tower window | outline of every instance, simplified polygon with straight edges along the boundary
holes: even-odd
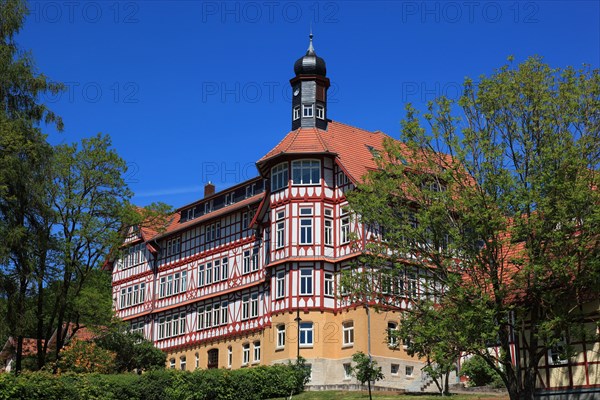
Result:
[[[271,190],[274,191],[282,189],[282,188],[287,187],[288,183],[288,163],[281,163],[272,168],[271,173]]]
[[[317,106],[316,109],[316,114],[317,118],[321,119],[325,119],[325,114],[324,107],[322,106]]]
[[[303,117],[313,117],[313,106],[312,104],[306,105],[307,104],[303,105]]]
[[[293,109],[293,120],[296,120],[300,118],[300,106],[295,106]]]

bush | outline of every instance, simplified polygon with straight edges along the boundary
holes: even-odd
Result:
[[[461,369],[461,376],[466,376],[469,380],[469,386],[484,386],[503,387],[504,384],[498,373],[480,356],[473,356],[464,362]]]
[[[45,372],[23,373],[17,377],[11,374],[0,374],[0,400],[122,400],[256,400],[288,396],[302,391],[307,377],[307,370],[302,362],[284,365],[262,366],[231,371],[223,369],[199,370],[192,372],[169,370],[154,370],[139,375],[132,373],[113,375],[70,373],[55,375]]]

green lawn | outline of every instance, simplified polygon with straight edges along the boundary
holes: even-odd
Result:
[[[368,392],[342,391],[308,391],[293,397],[294,400],[334,400],[357,399],[369,399]],[[443,397],[432,395],[410,395],[398,394],[391,392],[385,392],[381,393],[377,392],[373,392],[373,398],[379,400],[441,400]],[[505,395],[475,394],[457,394],[451,396],[450,400],[507,400],[509,396]]]

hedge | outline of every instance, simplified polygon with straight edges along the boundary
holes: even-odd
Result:
[[[133,374],[106,375],[96,374],[78,374],[70,373],[55,375],[45,372],[22,373],[17,377],[11,374],[0,374],[0,400],[119,400],[123,399],[138,400],[256,400],[288,396],[292,393],[296,394],[303,390],[306,376],[304,371],[293,365],[275,365],[233,370],[218,369],[193,371],[159,370],[147,372],[141,375]]]

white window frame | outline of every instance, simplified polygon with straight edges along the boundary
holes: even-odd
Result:
[[[312,104],[303,104],[302,107],[302,115],[303,119],[304,117],[308,118],[313,117],[314,113],[314,105]]]
[[[259,363],[261,359],[261,345],[260,341],[255,341],[253,344],[253,363]]]
[[[284,324],[281,324],[277,326],[277,349],[281,349],[285,347],[286,327]]]
[[[307,322],[300,322],[300,326],[299,330],[300,334],[300,347],[312,347],[314,343],[314,326],[312,322],[305,321]]]
[[[287,162],[283,162],[275,166],[271,169],[271,192],[277,191],[283,189],[287,187],[289,182],[289,168]]]
[[[300,113],[301,107],[299,106],[295,106],[293,109],[293,120],[298,120],[300,117]]]
[[[314,285],[313,270],[312,268],[300,268],[299,275],[300,273],[299,286],[299,292],[301,296],[312,295],[314,290],[313,285]]]
[[[286,272],[284,271],[278,271],[276,274],[276,289],[275,298],[278,299],[284,298],[286,293],[285,280]]]
[[[349,347],[354,345],[354,326],[353,321],[345,321],[347,322],[343,322],[342,327],[343,327],[342,331],[343,335],[343,346],[347,346]]]
[[[395,322],[388,322],[387,327],[387,341],[388,347],[395,348],[398,346],[398,337],[392,334],[392,332],[394,332],[398,330],[398,324]]]
[[[324,272],[324,296],[329,297],[334,297],[335,294],[334,289],[334,281],[335,277],[333,272]]]
[[[312,245],[314,242],[314,227],[313,208],[301,207],[299,210],[300,214],[299,233],[299,245]]]
[[[319,119],[324,120],[325,118],[325,109],[323,106],[319,105],[317,105],[316,108],[316,117]]]
[[[320,184],[321,176],[321,161],[316,159],[304,159],[292,161],[292,184],[296,186],[316,185]],[[304,176],[304,172],[308,173],[308,178],[305,182]]]
[[[242,355],[242,366],[245,366],[249,364],[250,360],[250,343],[244,343],[242,346],[243,350]]]

